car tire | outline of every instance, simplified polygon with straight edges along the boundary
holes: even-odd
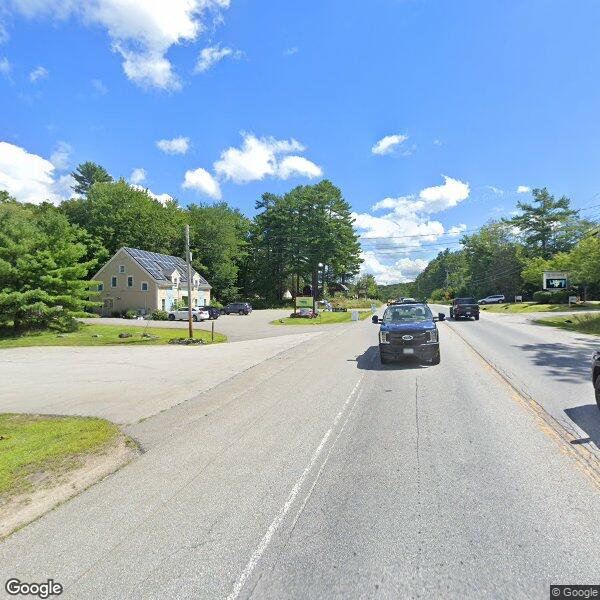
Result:
[[[479,315],[477,315],[474,317],[477,322],[479,319]]]
[[[429,361],[429,364],[432,365],[439,365],[441,361],[441,354],[439,350],[438,348],[438,350],[434,355]]]
[[[595,382],[595,395],[597,404],[599,409],[600,409],[600,375],[598,375]]]
[[[386,358],[381,352],[380,354],[380,360],[381,364],[388,364],[391,362],[390,359]]]
[[[175,321],[175,315],[173,314],[169,314],[168,317],[169,320],[171,321]]]

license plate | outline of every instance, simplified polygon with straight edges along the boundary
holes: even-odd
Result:
[[[403,353],[407,355],[415,354],[414,353],[414,349],[410,348],[405,348],[404,350],[403,348]]]
[[[466,316],[471,316],[471,312],[466,312]]]

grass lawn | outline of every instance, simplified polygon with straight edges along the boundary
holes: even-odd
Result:
[[[549,312],[575,311],[586,310],[584,311],[594,310],[600,310],[600,302],[593,301],[576,305],[572,305],[570,310],[568,304],[539,304],[532,302],[527,302],[511,304],[498,304],[481,306],[481,310],[485,310],[486,312],[505,313]]]
[[[87,418],[13,414],[0,414],[0,500],[32,489],[38,476],[43,473],[44,477],[61,474],[80,465],[84,456],[103,450],[112,443],[120,432],[114,424],[98,418]]]
[[[572,331],[589,334],[600,335],[600,315],[582,314],[584,315],[575,315],[550,317],[534,320],[537,324],[556,327]]]
[[[161,328],[148,328],[136,326],[123,326],[84,324],[77,332],[59,334],[55,332],[39,332],[17,335],[9,331],[0,331],[0,348],[6,348],[30,346],[94,346],[117,345],[158,345],[167,344],[171,338],[187,337],[187,329]],[[211,336],[210,332],[196,330],[193,334],[195,338],[203,340],[207,343],[211,343]],[[215,332],[215,343],[223,342],[227,340],[226,336]],[[119,333],[129,333],[133,337],[125,338],[119,338]],[[152,337],[142,337],[143,333],[152,335]]]
[[[313,319],[301,318],[294,318],[288,317],[272,321],[271,324],[278,325],[310,325],[333,324],[349,322],[351,321],[351,311],[346,312],[320,312],[318,317]],[[364,310],[366,311],[359,311],[359,319],[362,320],[367,318],[372,315],[371,311]]]

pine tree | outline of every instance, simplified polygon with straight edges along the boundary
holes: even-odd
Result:
[[[72,172],[72,176],[77,183],[71,188],[77,193],[86,196],[94,183],[109,182],[113,181],[113,179],[109,173],[102,166],[90,161],[81,164]]]

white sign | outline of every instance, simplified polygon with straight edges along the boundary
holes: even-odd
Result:
[[[354,321],[358,321],[359,319],[359,315],[358,310],[352,310],[351,313],[351,320]]]
[[[516,296],[515,297],[515,303],[519,303],[522,302],[522,296],[520,295]]]
[[[564,272],[554,272],[545,271],[543,274],[543,290],[559,290],[568,288],[568,273]]]
[[[576,296],[569,296],[568,300],[569,304],[569,305],[573,303],[577,303],[579,300],[580,299]]]

